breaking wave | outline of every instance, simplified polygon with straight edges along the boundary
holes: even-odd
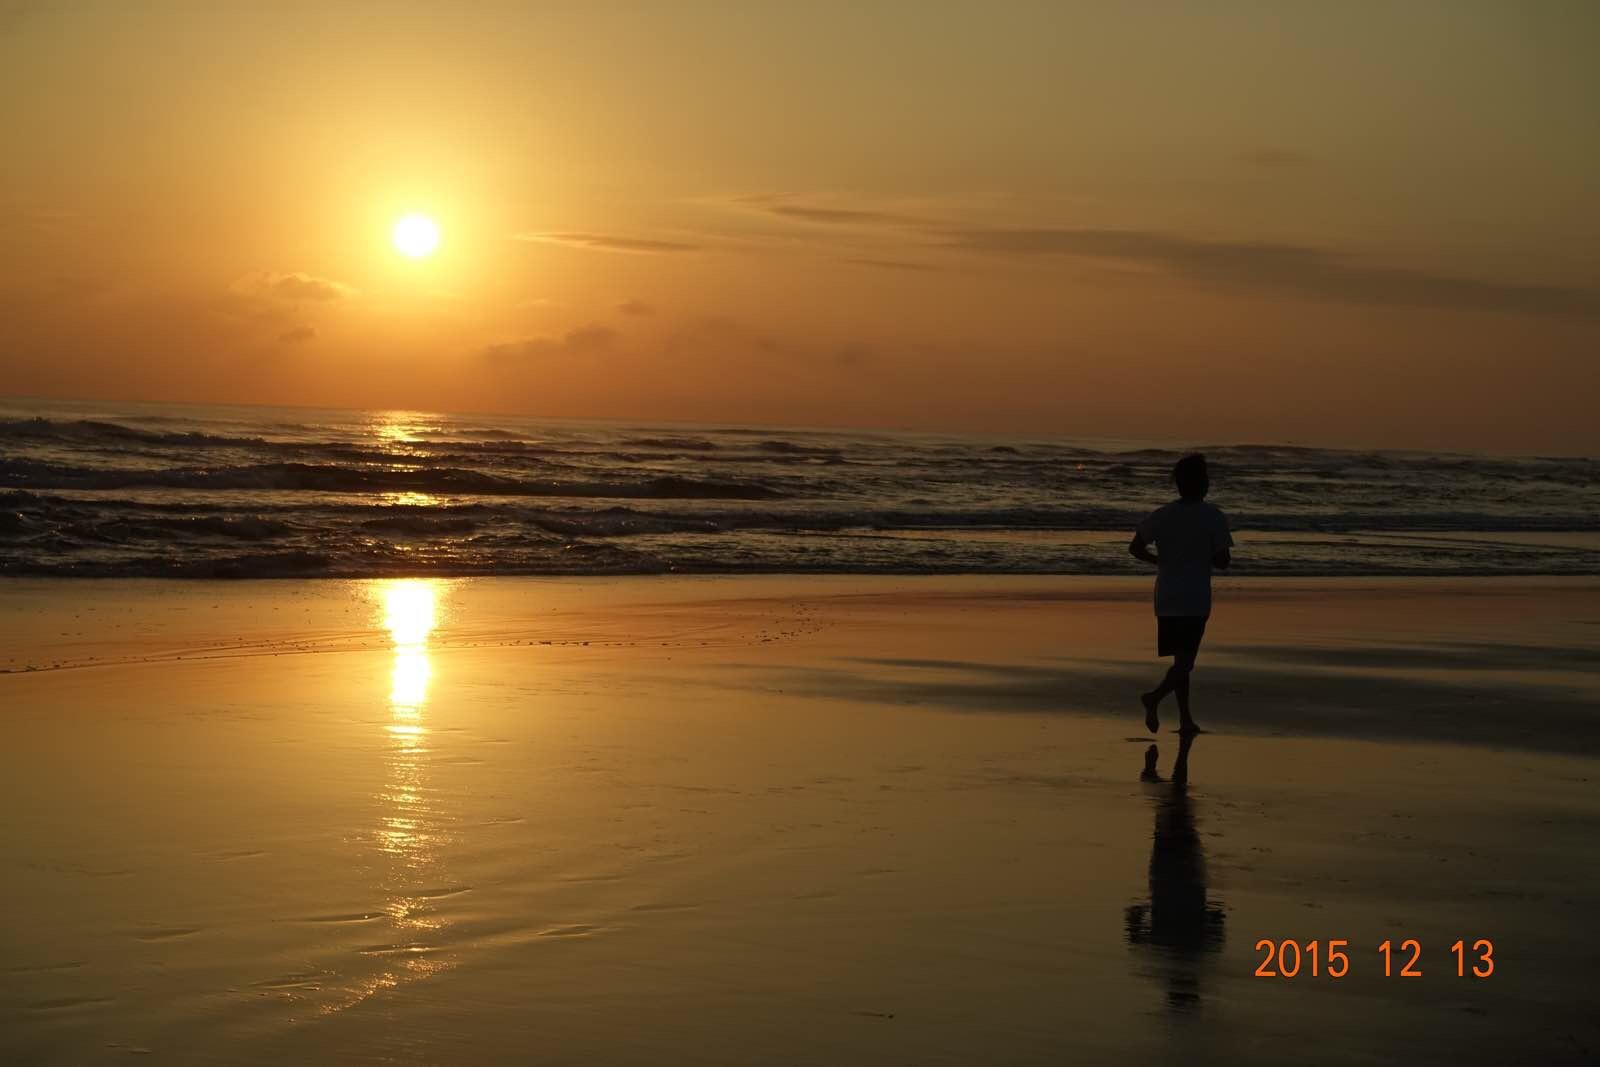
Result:
[[[1138,444],[712,427],[675,429],[519,419],[167,406],[85,411],[86,405],[13,404],[0,408],[0,574],[246,577],[531,573],[556,574],[692,572],[1137,573],[1124,545],[1131,525],[1170,495],[1166,477],[1177,450]],[[1339,451],[1269,443],[1211,446],[1216,501],[1229,512],[1240,540],[1240,571],[1261,574],[1600,574],[1600,495],[1594,458]]]

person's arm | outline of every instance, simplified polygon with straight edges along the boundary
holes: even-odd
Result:
[[[1153,565],[1158,565],[1158,556],[1149,549],[1150,542],[1156,541],[1157,523],[1163,513],[1163,509],[1158,509],[1137,524],[1135,531],[1129,546],[1129,552],[1136,558]]]
[[[1231,564],[1231,547],[1233,543],[1230,526],[1226,516],[1219,508],[1217,512],[1218,528],[1216,537],[1214,541],[1215,548],[1212,559],[1213,566],[1220,570],[1227,570]]]

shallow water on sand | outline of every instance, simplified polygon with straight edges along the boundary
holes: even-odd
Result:
[[[735,585],[598,588],[401,581],[230,591],[218,617],[246,608],[302,640],[129,641],[168,658],[0,676],[7,739],[0,770],[5,805],[0,1049],[11,1062],[85,1064],[145,1052],[176,1062],[1153,1062],[1179,1056],[1229,1063],[1405,1058],[1423,1062],[1559,1061],[1597,1036],[1582,1010],[1589,948],[1576,939],[1600,903],[1592,762],[1527,745],[1457,745],[1328,736],[1228,732],[1232,715],[1213,691],[1214,726],[1187,754],[1187,781],[1174,781],[1175,739],[1161,735],[1150,780],[1141,780],[1149,740],[1087,681],[1054,674],[1058,707],[1035,706],[1041,620],[1066,633],[1114,632],[1145,605],[1105,596],[999,607],[760,595]],[[1350,939],[1353,973],[1341,981],[1256,979],[1258,938]],[[1494,939],[1502,970],[1489,980],[1458,979],[1446,952],[1456,937]],[[171,603],[160,586],[61,590],[77,610]],[[1384,979],[1375,946],[1387,936],[1427,946],[1423,979]],[[1594,685],[1589,666],[1529,686]],[[1293,628],[1293,599],[1260,625]],[[60,602],[40,619],[71,618]]]

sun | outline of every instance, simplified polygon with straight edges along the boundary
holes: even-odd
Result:
[[[392,244],[402,254],[413,259],[421,259],[432,255],[440,243],[440,230],[434,220],[422,214],[408,214],[397,220],[392,229]]]

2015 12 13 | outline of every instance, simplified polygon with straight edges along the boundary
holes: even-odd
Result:
[[[1291,979],[1303,976],[1340,979],[1350,972],[1349,939],[1311,940],[1307,941],[1259,939],[1254,949],[1266,955],[1253,974],[1258,977]],[[1416,939],[1405,939],[1396,944],[1387,938],[1376,948],[1383,961],[1383,972],[1386,977],[1422,977],[1422,945]],[[1487,939],[1478,939],[1468,944],[1465,939],[1458,939],[1451,947],[1457,977],[1489,978],[1494,972],[1493,943]]]

